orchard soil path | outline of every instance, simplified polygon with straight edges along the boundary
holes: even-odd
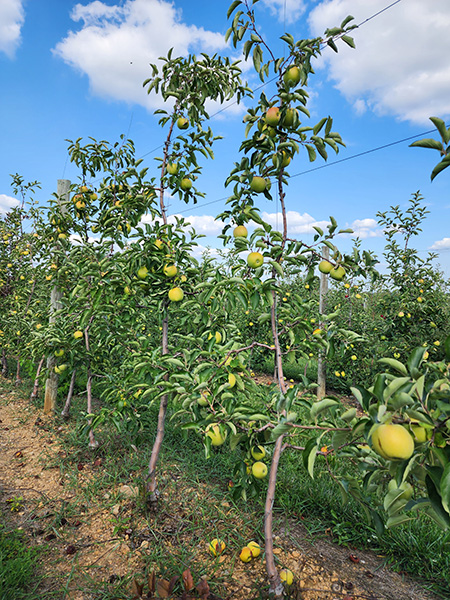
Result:
[[[60,471],[62,448],[57,438],[69,424],[54,429],[51,417],[46,417],[28,401],[15,392],[0,394],[0,511],[25,531],[31,544],[45,546],[41,567],[45,575],[42,592],[43,599],[65,586],[65,590],[58,597],[73,600],[89,600],[102,597],[88,591],[87,581],[113,582],[130,574],[140,576],[149,565],[145,558],[152,539],[145,519],[140,525],[140,535],[133,538],[124,531],[119,535],[113,531],[112,516],[131,514],[136,505],[133,498],[136,491],[131,483],[111,491],[111,498],[95,499],[88,503],[76,492],[93,479],[100,464],[83,465],[77,474],[77,486],[67,485],[67,478],[75,475]],[[383,558],[369,552],[343,548],[322,537],[312,538],[300,523],[289,520],[278,522],[275,533],[275,552],[280,563],[294,572],[295,579],[290,598],[305,600],[437,600],[437,596],[426,591],[410,578],[390,571],[383,566]],[[246,565],[236,559],[236,553],[228,549],[218,561],[212,561],[205,542],[210,534],[193,536],[192,529],[186,526],[186,543],[195,554],[196,561],[205,564],[204,573],[211,586],[210,600],[251,600],[264,597],[266,579],[263,559],[257,559]],[[177,547],[171,547],[171,532],[175,530],[183,535],[185,518],[189,518],[189,494],[199,492],[177,482],[178,488],[164,506],[164,515],[152,533],[168,534],[165,549],[172,559],[177,558]],[[218,514],[230,513],[234,509],[225,500],[217,508]],[[18,512],[11,512],[12,500],[20,498]],[[236,510],[236,529],[245,528]],[[127,593],[116,598],[133,598],[130,585]],[[180,498],[188,499],[185,506]]]

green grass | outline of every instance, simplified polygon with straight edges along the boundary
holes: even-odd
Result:
[[[10,529],[4,525],[0,524],[0,596],[1,600],[22,600],[20,599],[32,600],[40,598],[41,596],[38,590],[39,584],[39,580],[36,575],[38,562],[38,548],[33,548],[28,546],[28,542],[24,533],[18,530]]]

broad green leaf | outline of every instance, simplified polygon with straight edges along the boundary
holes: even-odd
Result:
[[[444,469],[441,479],[440,484],[440,495],[442,500],[442,504],[447,513],[450,513],[450,461]]]
[[[388,518],[386,522],[386,526],[387,528],[391,528],[407,522],[412,520],[412,517],[411,517],[406,514],[399,514],[401,515],[396,515]]]
[[[443,120],[437,117],[430,117],[430,119],[437,129],[442,138],[444,143],[448,144],[450,140],[450,128],[448,129],[446,128],[445,123]]]
[[[303,463],[312,479],[314,477],[314,466],[317,455],[318,440],[314,439],[310,439],[306,444],[305,448],[302,454]]]
[[[227,12],[227,19],[229,19],[231,15],[237,7],[241,4],[241,0],[234,0],[230,6]]]
[[[431,477],[427,474],[425,481],[426,486],[432,509],[435,514],[435,519],[438,524],[444,529],[448,529],[450,525],[450,516],[445,510],[442,505],[441,498]]]
[[[390,382],[383,392],[383,400],[387,403],[391,396],[405,384],[410,382],[410,377],[399,377]]]
[[[443,147],[442,143],[435,140],[431,138],[424,138],[426,139],[419,140],[414,142],[410,144],[410,147],[418,147],[438,150],[439,151],[443,151]]]
[[[313,403],[310,413],[312,419],[316,419],[319,414],[338,404],[338,401],[330,398],[324,398],[323,400],[317,401]]]
[[[431,181],[433,181],[436,176],[445,169],[450,166],[450,155],[447,155],[441,162],[436,165],[431,174]]]
[[[409,374],[408,373],[406,366],[398,360],[390,358],[382,358],[378,360],[379,363],[388,365],[389,366],[393,369],[405,376]]]

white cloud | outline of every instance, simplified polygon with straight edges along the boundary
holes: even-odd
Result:
[[[327,221],[316,221],[312,216],[307,213],[300,214],[298,211],[287,211],[288,235],[305,234],[311,234],[316,233],[312,226],[317,226],[325,230],[329,222]],[[262,219],[267,222],[279,231],[282,231],[282,215],[280,212],[276,213],[271,213],[263,212],[261,215]]]
[[[0,0],[0,52],[4,52],[8,57],[12,58],[20,42],[21,29],[25,18],[22,0]]]
[[[381,237],[383,235],[382,230],[378,228],[378,224],[376,220],[371,218],[367,218],[363,219],[358,219],[352,222],[349,226],[353,231],[350,237],[358,237],[362,239],[377,237]]]
[[[168,223],[174,225],[177,223],[177,218],[184,218],[186,224],[194,229],[197,234],[208,236],[217,236],[221,233],[224,226],[224,222],[215,219],[215,217],[211,215],[190,216],[186,216],[179,214],[169,215],[167,219]],[[151,225],[155,222],[150,215],[144,215],[141,222]],[[161,219],[159,219],[160,223]]]
[[[430,245],[430,250],[438,250],[450,249],[450,238],[446,237],[441,240],[435,241],[431,247]]]
[[[6,214],[10,209],[19,205],[19,201],[16,198],[8,196],[4,194],[0,194],[0,214]]]
[[[429,124],[428,117],[433,116],[448,117],[450,113],[450,65],[448,58],[450,51],[450,2],[446,0],[434,0],[428,3],[421,0],[409,0],[396,5],[377,16],[352,32],[356,43],[356,51],[339,42],[339,54],[324,50],[323,60],[329,67],[330,77],[341,92],[354,105],[359,113],[364,107],[379,115],[390,115],[419,124]],[[337,26],[349,13],[355,17],[355,23],[360,23],[387,6],[385,0],[369,0],[356,2],[352,0],[329,0],[317,6],[310,14],[309,21],[314,35],[320,35],[328,27]]]
[[[262,4],[268,7],[272,13],[277,17],[280,22],[292,23],[298,19],[305,11],[306,6],[304,0],[262,0]]]
[[[117,6],[109,6],[98,0],[85,5],[77,4],[74,8],[71,16],[74,21],[83,23],[81,29],[76,32],[71,31],[64,39],[57,44],[54,53],[89,78],[91,91],[98,96],[140,104],[149,108],[160,107],[163,101],[154,94],[148,95],[141,83],[152,75],[148,63],[158,63],[158,57],[166,55],[170,48],[174,47],[174,56],[185,56],[191,52],[215,52],[226,47],[223,35],[203,28],[184,24],[181,19],[181,11],[177,10],[173,3],[162,0],[127,0]]]

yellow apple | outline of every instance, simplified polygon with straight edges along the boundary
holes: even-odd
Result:
[[[168,163],[166,167],[167,171],[170,175],[173,175],[177,174],[178,170],[178,164],[176,163]]]
[[[340,265],[333,268],[332,269],[329,273],[332,278],[338,281],[339,281],[343,279],[345,275],[345,269],[341,266]]]
[[[288,569],[282,569],[280,572],[280,578],[282,582],[289,586],[293,584],[294,577],[293,572]]]
[[[80,330],[78,330],[74,332],[74,338],[77,339],[81,339],[83,336],[83,332]]]
[[[163,247],[164,243],[162,240],[158,239],[156,239],[154,243],[155,246],[159,249],[161,249]]]
[[[177,121],[177,126],[178,128],[183,130],[188,128],[189,126],[189,121],[188,119],[183,117],[179,117]]]
[[[319,263],[318,268],[320,272],[325,274],[329,274],[332,270],[334,268],[332,263],[331,263],[327,260],[323,260]]]
[[[185,177],[187,178],[183,178],[180,183],[180,188],[184,191],[188,191],[192,186],[192,182],[189,178]]]
[[[233,388],[235,386],[236,382],[236,378],[234,374],[233,373],[229,373],[228,378],[228,383],[230,387],[231,388]]]
[[[259,462],[255,462],[252,466],[252,473],[254,477],[258,479],[262,479],[266,477],[268,472],[268,469],[265,463],[258,461]]]
[[[247,544],[248,549],[249,548],[250,548],[252,555],[255,558],[259,556],[261,552],[261,549],[258,543],[254,541],[252,541]]]
[[[251,449],[251,454],[253,458],[257,461],[259,461],[265,457],[266,453],[265,448],[260,445],[256,445],[258,446],[253,446]]]
[[[182,301],[184,297],[184,293],[181,288],[177,287],[176,287],[169,290],[168,295],[169,299],[174,302],[178,302]]]
[[[170,278],[175,277],[178,271],[178,270],[176,266],[172,264],[173,265],[165,265],[163,269],[165,275]]]
[[[226,546],[224,541],[223,541],[219,539],[214,539],[210,542],[209,547],[209,552],[214,556],[220,555],[225,549]]]
[[[412,437],[408,431],[401,425],[397,424],[382,424],[377,427],[372,435],[372,446],[374,451],[384,458],[390,460],[405,460],[410,458],[414,451],[414,442]]]
[[[227,432],[217,423],[213,423],[208,425],[206,429],[206,436],[210,438],[212,446],[219,446],[223,445],[225,441],[227,436]]]
[[[239,225],[241,226],[237,226],[233,231],[233,235],[235,238],[239,238],[241,237],[245,238],[248,236],[248,232],[247,228],[243,225]]]
[[[241,551],[239,557],[242,562],[247,563],[251,561],[252,557],[252,552],[250,548],[248,547],[244,547]]]
[[[140,279],[144,279],[146,278],[148,274],[148,270],[146,266],[143,266],[139,268],[137,272],[137,277]]]
[[[262,266],[264,259],[262,254],[258,252],[252,252],[248,255],[247,259],[247,263],[249,267],[255,269]]]

